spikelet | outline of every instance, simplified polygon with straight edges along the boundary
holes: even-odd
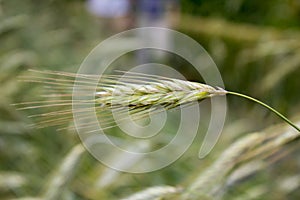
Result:
[[[217,88],[204,84],[159,76],[130,72],[125,73],[118,71],[116,75],[102,75],[99,80],[99,76],[93,75],[76,74],[64,72],[50,71],[41,71],[31,70],[35,76],[28,76],[20,77],[22,81],[43,84],[47,92],[43,96],[47,100],[21,103],[15,105],[19,106],[19,110],[34,109],[52,109],[52,111],[29,116],[38,119],[34,127],[41,128],[51,126],[61,127],[58,129],[63,129],[73,118],[72,114],[76,112],[80,117],[90,119],[85,113],[91,109],[87,108],[72,110],[72,105],[94,104],[96,113],[101,119],[103,129],[114,127],[114,119],[111,118],[112,110],[120,116],[126,118],[125,114],[128,113],[136,119],[140,119],[152,114],[158,113],[164,110],[168,110],[183,105],[188,105],[189,103],[220,95],[224,95],[228,92],[221,88]],[[80,77],[76,82],[76,87],[83,91],[95,89],[95,81],[99,83],[96,86],[96,91],[89,100],[71,99],[75,96],[86,95],[88,93],[82,92],[73,93],[73,90],[76,77]],[[86,124],[88,126],[94,124]]]
[[[131,107],[144,107],[160,105],[168,109],[176,107],[193,101],[197,101],[214,96],[218,95],[222,95],[226,94],[226,91],[220,88],[217,89],[205,84],[174,79],[163,78],[155,80],[154,78],[151,82],[145,82],[129,83],[121,81],[116,81],[114,85],[110,85],[103,87],[99,87],[100,91],[96,92],[95,96],[97,97],[96,102],[100,103],[103,106],[107,106],[109,107],[117,105],[124,107],[128,106]],[[136,81],[135,77],[126,77],[127,81]]]
[[[106,129],[116,126],[112,113],[117,114],[122,117],[117,121],[121,121],[128,118],[128,114],[135,119],[140,119],[144,118],[150,114],[154,114],[180,106],[187,105],[192,102],[199,101],[216,96],[220,96],[228,94],[242,97],[259,104],[270,110],[293,127],[300,133],[300,128],[276,110],[268,105],[252,97],[240,93],[228,91],[218,87],[214,87],[204,84],[154,75],[150,75],[132,72],[125,72],[118,71],[119,74],[113,75],[101,75],[101,77],[94,75],[67,73],[69,72],[45,71],[40,71],[30,70],[38,75],[22,77],[23,81],[37,83],[41,83],[46,86],[47,92],[44,96],[48,100],[14,104],[21,107],[20,110],[29,109],[53,108],[58,110],[52,111],[30,116],[40,119],[34,126],[41,128],[49,126],[64,126],[73,120],[73,113],[87,121],[93,117],[87,111],[95,111],[97,116],[101,117],[101,128]],[[82,109],[71,110],[73,105],[83,105]],[[85,126],[91,126],[98,122],[85,123]],[[86,97],[87,95],[91,98],[75,98],[78,97]],[[94,105],[91,107],[84,107],[84,105]],[[77,92],[73,93],[74,86]],[[94,91],[90,93],[84,91]]]

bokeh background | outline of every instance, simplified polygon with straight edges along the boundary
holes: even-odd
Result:
[[[209,156],[202,160],[197,157],[201,139],[196,139],[191,148],[178,161],[159,171],[143,174],[132,174],[117,172],[106,167],[96,160],[80,146],[80,141],[75,131],[57,131],[55,127],[36,129],[27,126],[35,122],[27,116],[38,111],[19,111],[12,104],[36,99],[42,88],[39,84],[19,82],[18,77],[27,73],[27,69],[52,70],[76,72],[86,55],[101,41],[114,34],[131,28],[147,26],[169,27],[186,34],[200,43],[209,53],[219,68],[227,89],[251,95],[271,105],[299,124],[300,110],[300,0],[275,0],[271,1],[251,0],[208,0],[154,1],[133,0],[129,1],[81,0],[0,0],[0,164],[0,199],[120,199],[151,187],[167,185],[173,188],[159,188],[152,193],[167,194],[166,199],[296,199],[300,199],[300,170],[299,143],[296,136],[286,142],[287,128],[278,117],[260,106],[246,100],[231,96],[228,99],[228,114],[225,127],[219,142]],[[264,135],[264,139],[254,147],[248,146],[238,155],[221,154],[238,142],[250,136],[255,132]],[[201,81],[184,61],[176,58],[163,61],[182,73],[188,80]],[[147,52],[141,52],[127,57],[135,58],[136,64],[148,61]],[[207,183],[196,183],[196,177],[202,177],[206,174],[212,175]],[[250,154],[242,155],[250,149],[260,148],[269,143],[267,148]],[[153,39],[169,43],[167,34]],[[207,127],[204,122],[199,122],[204,131]],[[213,169],[209,174],[206,169]],[[190,190],[193,195],[186,195]],[[222,164],[221,168],[215,167]]]

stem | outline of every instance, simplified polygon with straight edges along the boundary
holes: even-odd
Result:
[[[274,113],[286,122],[293,127],[299,132],[300,132],[300,128],[299,128],[293,123],[283,115],[273,108],[266,104],[252,97],[242,94],[234,92],[228,91],[227,94],[229,94],[242,97],[248,99],[257,103],[263,106],[268,109]]]

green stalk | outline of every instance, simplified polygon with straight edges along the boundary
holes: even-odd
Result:
[[[248,99],[257,103],[263,106],[268,109],[274,113],[286,122],[293,127],[299,132],[300,132],[300,128],[298,127],[283,115],[273,108],[266,104],[252,97],[242,94],[234,92],[228,91],[227,90],[227,94],[229,94],[242,97]]]

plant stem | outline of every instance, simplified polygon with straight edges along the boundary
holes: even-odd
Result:
[[[300,128],[298,127],[283,115],[273,108],[266,104],[252,97],[242,94],[234,92],[228,91],[227,90],[227,94],[229,94],[242,97],[248,99],[257,103],[265,107],[274,113],[286,122],[293,127],[299,132],[300,132]]]

